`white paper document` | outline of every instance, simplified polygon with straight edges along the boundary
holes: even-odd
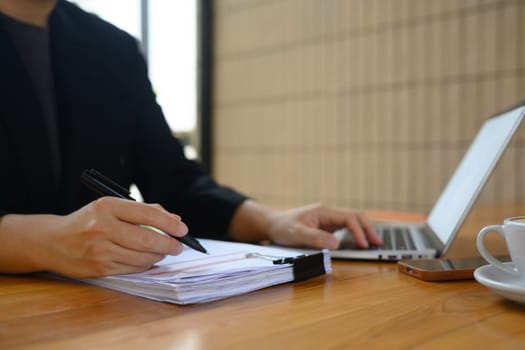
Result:
[[[142,273],[86,279],[80,280],[88,283],[155,300],[179,304],[201,303],[246,293],[274,285],[312,277],[322,274],[331,272],[330,256],[327,250],[315,255],[304,256],[296,250],[233,242],[199,239],[200,243],[207,249],[209,255],[203,254],[187,247],[179,256],[168,256],[150,269]],[[282,263],[281,258],[293,258]]]

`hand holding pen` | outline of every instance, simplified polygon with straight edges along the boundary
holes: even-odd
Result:
[[[171,237],[154,233],[140,224],[144,224],[157,228],[174,236],[187,236],[188,229],[179,216],[168,212],[159,205],[141,203],[112,196],[104,196],[85,205],[77,210],[66,215],[41,214],[37,215],[6,215],[2,221],[4,229],[15,232],[22,252],[12,254],[14,262],[21,255],[20,272],[29,271],[51,271],[74,278],[86,278],[122,274],[130,274],[146,271],[168,255],[179,255],[183,250],[183,245]]]
[[[112,180],[93,169],[89,169],[84,171],[81,177],[81,182],[94,191],[104,196],[112,196],[130,200],[135,200],[130,196],[130,192]],[[140,224],[140,226],[168,236],[176,239],[180,242],[185,244],[191,248],[203,253],[207,253],[206,249],[194,238],[188,234],[181,237],[170,235],[152,226]]]

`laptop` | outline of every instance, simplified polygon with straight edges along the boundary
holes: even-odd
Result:
[[[522,121],[524,117],[525,105],[521,105],[494,116],[486,120],[432,209],[425,224],[393,223],[376,223],[376,229],[385,245],[378,247],[372,247],[368,249],[356,248],[351,233],[346,229],[339,230],[333,233],[340,241],[340,249],[329,252],[333,258],[373,260],[388,260],[395,261],[403,259],[433,258],[442,256],[450,247],[460,228],[478,196]]]

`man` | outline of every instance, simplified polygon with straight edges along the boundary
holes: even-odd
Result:
[[[182,251],[181,242],[153,232],[139,225],[150,225],[178,237],[188,234],[188,227],[195,236],[253,242],[268,240],[284,245],[336,249],[339,242],[330,232],[344,226],[351,230],[360,246],[381,243],[368,219],[360,212],[314,205],[283,211],[273,210],[216,183],[202,172],[198,165],[184,157],[180,143],[173,138],[157,104],[147,77],[146,66],[132,37],[64,0],[0,0],[0,99],[1,103],[0,128],[0,190],[0,273],[52,271],[75,277],[86,277],[138,272],[149,268],[167,254],[176,255]],[[97,198],[79,183],[79,176],[85,168],[95,168],[125,186],[136,183],[146,202],[160,204],[147,204],[109,197]]]

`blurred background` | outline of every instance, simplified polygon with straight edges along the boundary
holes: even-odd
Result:
[[[195,78],[197,91],[194,128],[178,131],[195,145],[195,157],[203,157],[198,138],[187,137],[193,131],[211,142],[205,155],[207,166],[219,182],[232,186],[264,203],[282,208],[316,202],[346,207],[428,212],[484,120],[495,113],[521,102],[525,84],[525,48],[522,42],[525,35],[525,1],[515,0],[195,0],[195,16],[197,65]],[[481,205],[525,200],[525,189],[521,182],[525,178],[524,133],[521,129],[477,202]],[[177,46],[177,38],[168,36],[163,45],[175,45],[176,55],[191,54]],[[158,101],[181,101],[180,95],[174,92]],[[198,134],[202,120],[209,122],[206,134]],[[202,61],[202,46],[212,59]],[[185,111],[168,113],[182,119]],[[202,100],[202,88],[212,93]],[[204,104],[206,113],[200,113]]]

